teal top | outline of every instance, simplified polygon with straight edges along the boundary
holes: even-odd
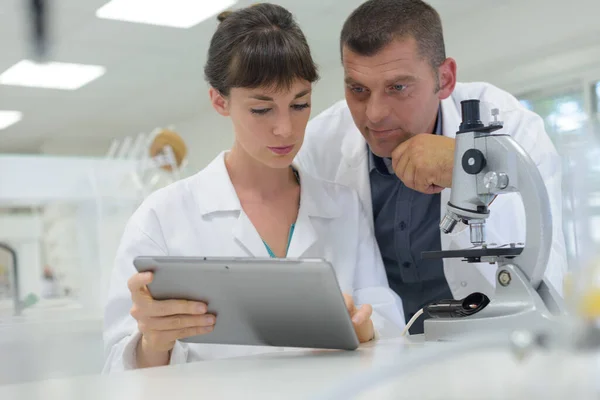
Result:
[[[286,255],[289,248],[293,234],[295,228],[295,224],[292,224],[290,228],[289,234],[288,237],[288,241],[286,251]],[[265,243],[263,239],[263,242],[271,258],[276,258],[276,256],[266,242]]]
[[[288,241],[286,249],[286,256],[290,245],[294,231],[295,227],[295,224],[292,224],[289,231],[288,237]],[[276,258],[276,256],[266,242],[263,239],[263,242],[271,258]],[[300,183],[300,179],[299,174],[293,167],[292,169],[295,175],[297,181]]]

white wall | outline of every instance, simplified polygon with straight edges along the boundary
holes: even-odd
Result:
[[[66,155],[89,156],[102,156],[108,151],[110,144],[111,138],[107,136],[107,137],[98,136],[93,138],[72,138],[56,140],[57,139],[44,141],[40,147],[40,153],[45,154],[50,154],[59,156]]]
[[[448,55],[456,58],[459,66],[459,79],[466,81],[488,81],[514,93],[518,93],[550,86],[559,81],[578,79],[600,69],[600,0],[533,0],[521,1],[509,0],[500,2],[490,9],[479,10],[476,15],[456,16],[444,20],[445,34],[447,43]]]

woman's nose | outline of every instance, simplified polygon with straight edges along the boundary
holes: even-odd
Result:
[[[278,136],[287,137],[291,136],[292,132],[292,123],[291,116],[287,113],[280,116],[277,120],[276,124],[274,128],[274,134]]]

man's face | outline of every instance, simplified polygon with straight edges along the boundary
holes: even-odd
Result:
[[[436,72],[428,61],[419,54],[416,41],[412,38],[395,39],[373,56],[363,56],[353,52],[345,46],[343,50],[343,63],[345,75],[345,96],[354,121],[375,154],[381,157],[391,157],[392,151],[399,145],[416,134],[433,132],[440,100],[449,97],[454,87],[456,67],[454,61],[449,58]],[[448,85],[448,71],[453,69],[452,83]]]

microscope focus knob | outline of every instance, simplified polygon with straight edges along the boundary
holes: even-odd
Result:
[[[508,186],[509,182],[509,178],[506,173],[500,172],[491,171],[486,173],[483,179],[484,185],[488,190],[496,190],[494,189],[503,190]]]
[[[463,154],[462,161],[462,166],[465,172],[472,175],[475,175],[481,172],[486,165],[486,160],[484,154],[480,150],[476,149],[469,149]]]

